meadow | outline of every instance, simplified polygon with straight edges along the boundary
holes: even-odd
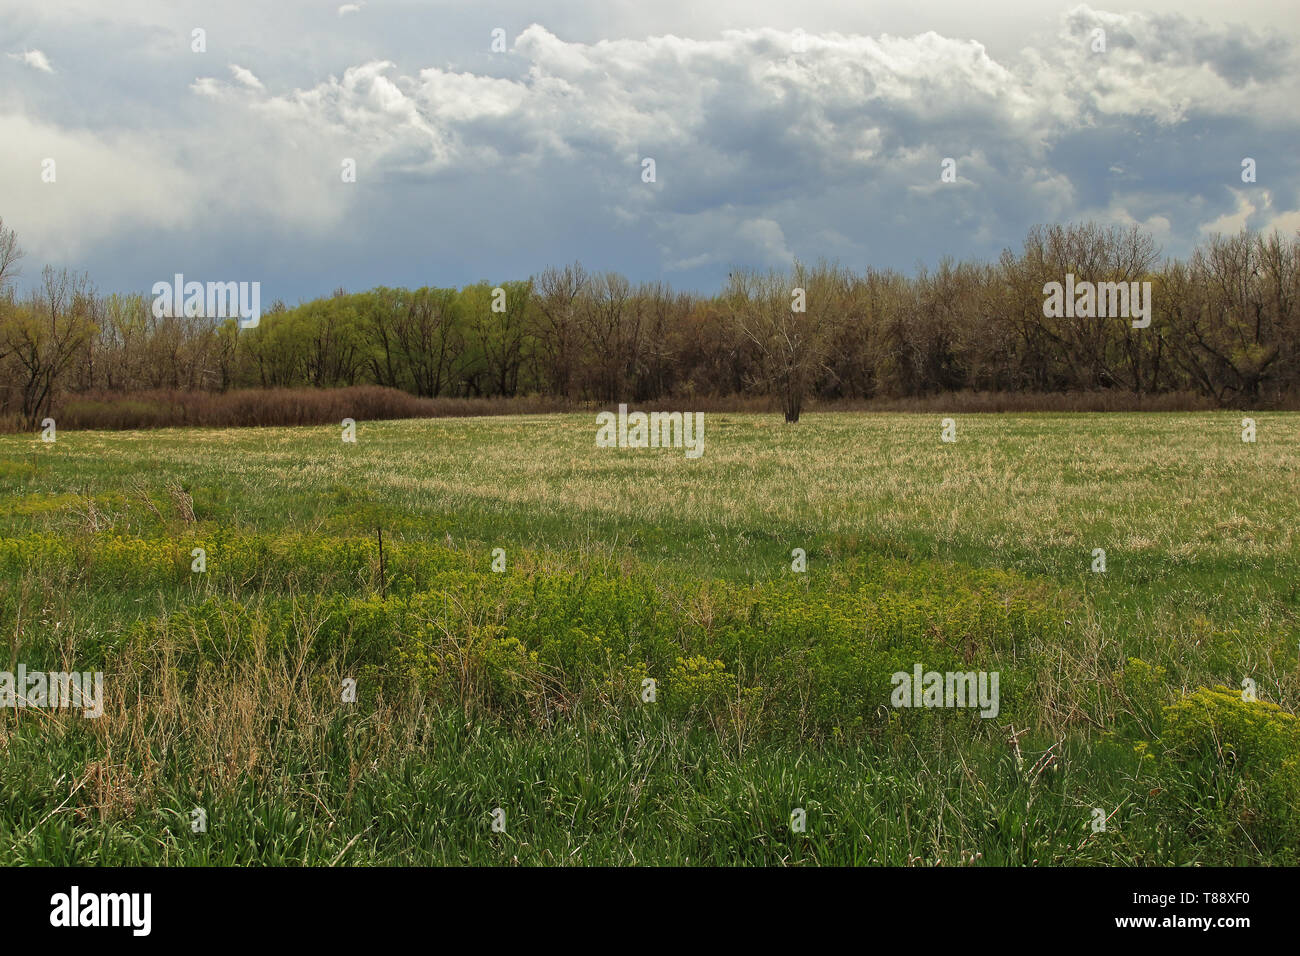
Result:
[[[957,441],[941,443],[939,414],[811,412],[793,427],[774,415],[708,413],[700,459],[676,449],[595,448],[594,414],[359,422],[353,444],[335,426],[82,431],[0,436],[0,629],[10,645],[4,669],[104,671],[104,716],[26,708],[0,710],[0,864],[313,864],[1195,865],[1300,864],[1300,548],[1296,539],[1300,413],[1256,413],[1257,441],[1242,442],[1241,413],[957,414]],[[890,706],[891,674],[924,669],[1000,673],[1000,712]]]

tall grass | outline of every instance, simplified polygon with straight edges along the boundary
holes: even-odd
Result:
[[[1300,764],[1297,560],[1286,492],[1296,470],[1293,415],[1260,416],[1260,444],[1243,445],[1230,414],[1174,416],[961,418],[956,446],[915,416],[811,416],[796,429],[743,416],[710,417],[703,459],[594,449],[590,416],[361,424],[357,446],[341,446],[336,428],[60,434],[57,444],[0,437],[0,629],[9,644],[2,668],[104,670],[104,717],[23,708],[0,711],[0,863],[961,864],[1277,864],[1300,861]],[[892,672],[924,668],[1001,672],[1001,713],[989,720],[965,710],[896,710],[889,705]],[[1108,547],[1107,574],[1087,570],[1092,546]],[[808,572],[790,570],[794,546],[808,551]],[[491,548],[506,548],[506,571],[491,571]],[[207,833],[191,831],[194,808],[207,812]],[[1242,699],[1241,677],[1255,681],[1259,701]],[[206,550],[206,572],[190,570],[195,547]],[[342,700],[344,678],[357,680],[357,702]],[[791,829],[793,810],[806,813],[806,831]],[[382,578],[376,525],[385,528]],[[805,471],[789,470],[794,442]]]

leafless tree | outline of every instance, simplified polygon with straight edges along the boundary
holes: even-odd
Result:
[[[830,318],[835,306],[835,291],[844,282],[839,270],[822,264],[812,270],[796,261],[792,275],[737,269],[731,273],[724,298],[735,329],[757,350],[759,361],[756,384],[779,395],[785,420],[790,424],[798,421],[807,395],[818,374],[824,370],[826,356],[832,340],[833,323]]]
[[[0,288],[20,274],[18,263],[24,257],[24,252],[18,244],[16,234],[12,229],[5,227],[3,219],[0,216]]]

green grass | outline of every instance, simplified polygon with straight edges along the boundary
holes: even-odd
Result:
[[[1300,742],[1291,717],[1300,705],[1300,565],[1295,522],[1300,476],[1300,414],[1256,414],[1258,442],[1240,441],[1240,414],[959,415],[957,443],[941,444],[937,416],[812,414],[792,428],[773,416],[706,415],[705,451],[596,449],[594,415],[360,423],[355,446],[330,428],[61,433],[53,446],[31,436],[0,436],[0,626],[10,643],[7,665],[105,671],[104,717],[26,710],[0,712],[0,863],[951,864],[1240,864],[1300,862]],[[1001,713],[890,708],[892,672],[927,669],[1000,672]],[[191,808],[207,810],[208,832],[190,832]],[[358,680],[358,703],[340,702],[343,678]],[[207,552],[207,573],[190,571],[192,548]],[[792,549],[807,551],[807,573],[791,571]],[[1106,549],[1107,573],[1091,572],[1094,548]],[[506,572],[492,572],[493,548],[505,549]],[[505,811],[505,832],[490,829],[493,809]],[[806,812],[806,831],[791,831],[794,809]],[[386,539],[382,580],[375,527]],[[1260,701],[1240,699],[1248,676]]]

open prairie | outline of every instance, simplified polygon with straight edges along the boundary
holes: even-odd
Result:
[[[1300,862],[1300,550],[1296,538],[1300,464],[1300,413],[1255,413],[1256,440],[1243,442],[1241,413],[955,415],[956,441],[942,442],[939,415],[810,413],[792,427],[775,416],[707,414],[699,459],[672,448],[596,448],[594,414],[359,423],[353,444],[335,427],[80,432],[0,437],[0,619],[9,670],[103,672],[102,715],[11,705],[0,712],[0,863],[177,864],[286,863],[1223,864]],[[933,704],[896,688],[916,671],[997,676],[993,706]]]

